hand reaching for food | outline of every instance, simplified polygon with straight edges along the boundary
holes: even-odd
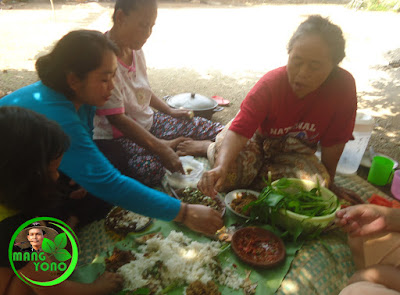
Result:
[[[203,205],[190,204],[182,203],[181,210],[175,220],[182,223],[192,230],[198,232],[208,235],[214,235],[219,229],[223,227],[223,220],[220,213],[215,210]]]
[[[158,154],[162,163],[163,163],[164,167],[170,171],[171,172],[178,172],[182,174],[184,174],[185,173],[181,162],[178,155],[177,155],[173,149],[168,146],[164,145],[159,151]]]
[[[206,195],[209,196],[214,197],[222,187],[223,184],[226,178],[226,174],[227,174],[225,170],[219,167],[217,167],[203,173],[202,177],[198,183],[197,187],[201,191]]]
[[[367,204],[362,205],[351,206],[341,210],[336,213],[336,224],[342,227],[344,231],[353,236],[363,236],[389,230],[393,227],[400,231],[400,221],[396,222],[390,222],[390,221],[397,220],[393,216],[397,216],[398,221],[399,219],[398,214],[392,214],[393,210],[398,210],[386,207]],[[397,224],[397,226],[390,224],[392,223]]]

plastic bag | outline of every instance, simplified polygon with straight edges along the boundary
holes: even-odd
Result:
[[[177,189],[189,187],[196,188],[197,184],[201,177],[204,171],[204,167],[202,162],[195,160],[193,156],[185,156],[180,158],[185,174],[178,173],[178,172],[171,173],[170,171],[166,170],[166,179],[169,185],[174,188]]]

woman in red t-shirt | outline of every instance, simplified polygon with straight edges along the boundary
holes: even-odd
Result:
[[[317,181],[339,193],[337,188],[332,184],[338,162],[346,142],[352,138],[357,106],[357,100],[355,82],[351,74],[338,66],[345,55],[345,41],[341,29],[327,19],[314,14],[301,24],[291,38],[288,45],[289,60],[286,66],[271,71],[262,77],[245,98],[237,115],[217,137],[217,141],[208,148],[208,156],[214,168],[204,174],[198,186],[205,194],[215,195],[216,191],[227,191],[237,188],[250,187],[258,190],[265,186],[263,179],[271,170],[273,180],[285,177],[292,177]],[[315,155],[318,142],[321,146],[321,162]]]

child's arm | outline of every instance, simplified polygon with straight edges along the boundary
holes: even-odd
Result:
[[[65,281],[58,285],[50,287],[37,287],[31,288],[14,275],[9,283],[4,295],[20,294],[18,295],[32,294],[32,290],[36,295],[72,295],[70,294],[79,295],[106,295],[120,290],[122,286],[123,280],[121,276],[117,274],[106,272],[91,284],[86,284],[69,281]],[[55,278],[45,272],[35,272],[33,263],[29,263],[24,267],[19,270],[28,277],[34,280],[44,281],[53,279]],[[2,267],[0,271],[4,271]]]
[[[390,289],[400,292],[400,280],[399,282],[400,274],[400,269],[390,265],[375,265],[356,272],[350,279],[348,284],[355,283],[361,281],[368,281],[374,283],[383,285]]]

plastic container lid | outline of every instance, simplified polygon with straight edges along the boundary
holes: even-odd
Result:
[[[365,111],[367,110],[358,110],[356,115],[356,119],[355,123],[354,132],[370,132],[373,130],[374,124],[374,120],[372,116]]]
[[[374,120],[372,116],[365,111],[367,110],[357,110],[356,119],[356,124],[374,124]]]

